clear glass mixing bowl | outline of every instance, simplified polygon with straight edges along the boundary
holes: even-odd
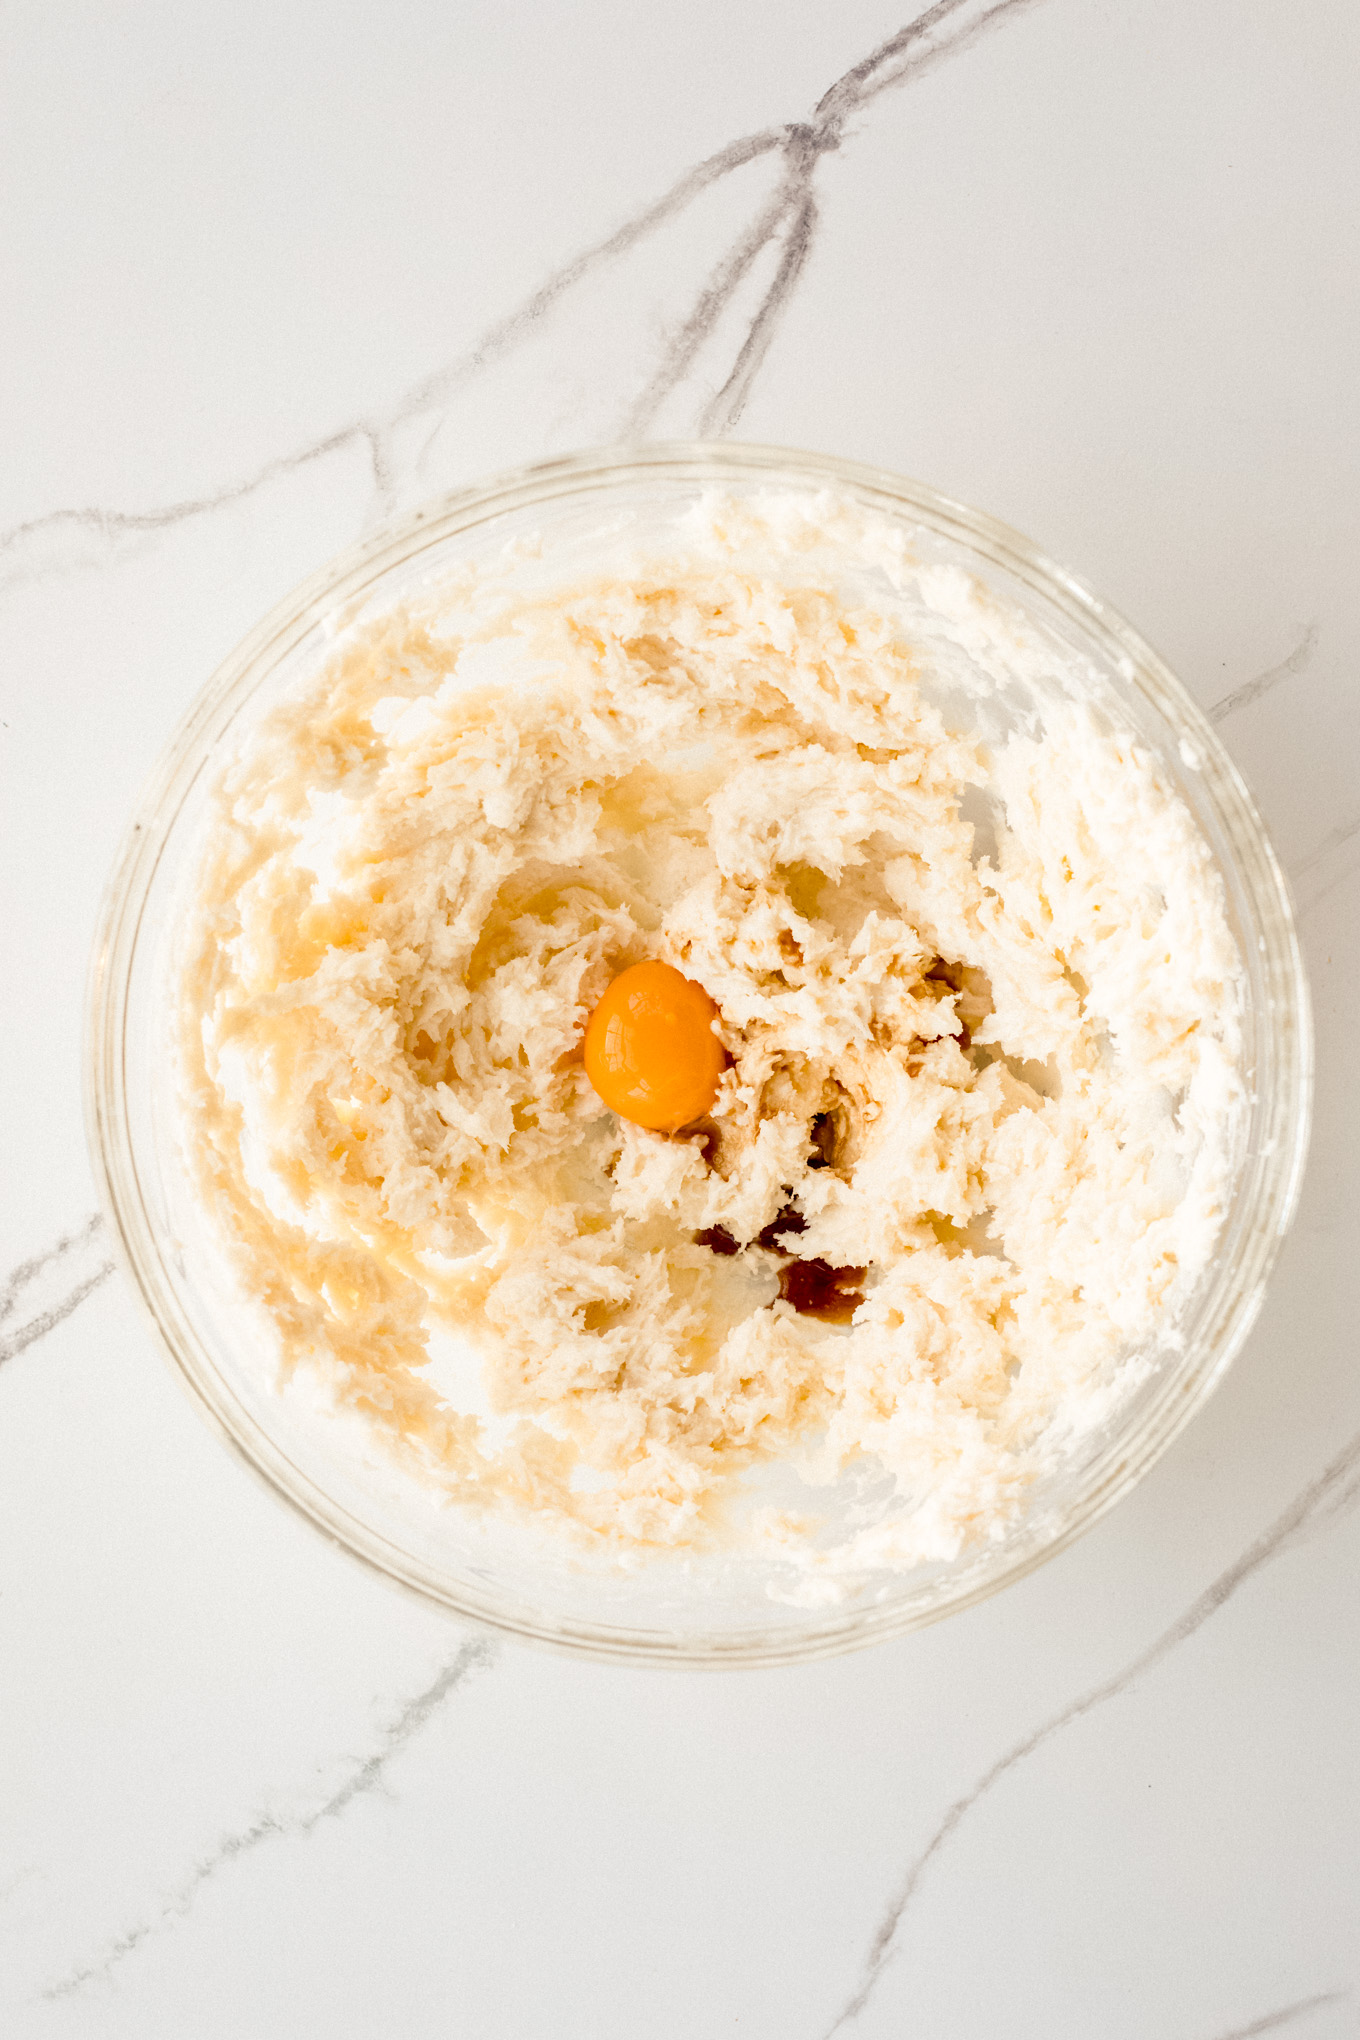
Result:
[[[556,460],[447,497],[375,534],[307,582],[243,643],[208,686],[169,747],[132,823],[109,886],[92,965],[87,1038],[87,1115],[94,1163],[121,1252],[170,1358],[206,1416],[276,1492],[346,1550],[436,1603],[505,1632],[595,1657],[696,1666],[787,1663],[859,1646],[927,1622],[988,1595],[1069,1543],[1138,1481],[1211,1391],[1243,1343],[1294,1207],[1307,1140],[1311,1049],[1307,996],[1285,882],[1247,790],[1207,721],[1149,645],[1067,573],[998,522],[885,472],[787,449],[693,444],[614,450]],[[1000,1541],[967,1549],[953,1562],[867,1580],[846,1604],[808,1608],[774,1598],[760,1568],[708,1558],[650,1563],[628,1573],[554,1556],[504,1522],[477,1523],[439,1506],[341,1421],[274,1393],[250,1322],[225,1291],[211,1234],[183,1169],[163,1020],[170,1000],[170,932],[213,782],[260,715],[322,658],[338,621],[385,607],[457,566],[532,536],[546,562],[588,567],[619,535],[659,531],[714,486],[729,492],[829,490],[898,527],[923,557],[957,564],[1085,662],[1100,698],[1155,751],[1216,856],[1246,976],[1244,1034],[1250,1105],[1230,1206],[1214,1258],[1146,1380],[1032,1495],[1024,1515]]]

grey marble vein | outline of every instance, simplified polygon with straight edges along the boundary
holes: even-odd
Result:
[[[483,334],[470,350],[409,389],[385,414],[358,419],[213,491],[148,510],[131,512],[97,507],[55,510],[0,532],[0,562],[10,557],[14,563],[0,571],[0,590],[49,573],[89,563],[89,559],[55,560],[44,555],[51,538],[85,534],[92,540],[90,559],[102,558],[112,541],[144,537],[242,502],[272,482],[328,456],[360,444],[367,445],[379,500],[389,504],[397,485],[390,443],[396,430],[434,411],[483,370],[510,352],[575,285],[637,245],[720,178],[781,144],[783,130],[773,129],[739,138],[689,170],[657,201],[553,273],[546,282]]]
[[[780,251],[773,277],[756,308],[725,380],[700,409],[696,428],[701,437],[721,437],[738,423],[780,321],[811,255],[819,214],[812,184],[821,158],[841,147],[849,118],[885,91],[904,85],[941,57],[967,47],[1004,16],[1040,2],[1030,0],[940,0],[855,65],[821,96],[808,122],[793,123],[780,132],[778,144],[784,156],[784,171],[777,189],[716,265],[696,302],[665,347],[655,373],[625,416],[624,437],[640,435],[650,427],[666,398],[681,384],[748,273],[767,249],[778,244]]]
[[[125,511],[99,507],[56,510],[19,523],[0,534],[0,563],[0,591],[103,559],[119,540],[142,541],[168,529],[244,501],[274,481],[355,444],[367,444],[378,490],[388,483],[381,428],[363,420],[344,427],[291,453],[269,460],[251,474],[200,495],[141,511]],[[74,558],[53,549],[52,542],[73,536],[88,539],[87,553]]]
[[[986,0],[980,7],[971,0],[938,0],[844,73],[821,97],[813,114],[817,124],[842,121],[915,76],[947,49],[955,53],[967,48],[1009,14],[1023,12],[1042,0]],[[962,21],[954,21],[948,38],[936,40],[936,32],[961,11],[966,8]]]
[[[1291,877],[1299,897],[1300,918],[1310,914],[1322,900],[1349,876],[1353,867],[1353,860],[1348,861],[1319,884],[1305,886],[1304,882],[1321,870],[1338,851],[1353,843],[1360,834],[1360,813],[1332,829],[1312,853],[1292,869]]]
[[[1349,1995],[1349,1991],[1333,1991],[1312,1996],[1263,2016],[1245,2026],[1234,2027],[1230,2032],[1217,2036],[1217,2040],[1257,2040],[1257,2036],[1277,2031],[1327,2005],[1343,2002]]]
[[[1304,670],[1311,660],[1318,641],[1318,625],[1309,625],[1299,644],[1283,661],[1233,690],[1210,708],[1208,715],[1212,723],[1218,724],[1238,710],[1258,700],[1284,680]]]
[[[742,281],[777,234],[787,218],[790,202],[790,180],[785,176],[774,195],[716,265],[689,314],[666,345],[657,368],[626,416],[623,438],[639,438],[647,431],[665,400],[684,379]]]
[[[391,422],[392,427],[433,410],[473,375],[492,364],[535,328],[549,311],[579,282],[640,245],[712,185],[741,167],[783,146],[787,130],[779,127],[754,132],[731,142],[683,174],[663,196],[561,268],[515,310],[491,328],[468,354],[431,376],[409,393]]]
[[[874,1934],[857,1988],[824,2036],[825,2040],[854,2023],[865,2009],[895,1951],[900,1931],[929,1867],[975,1807],[995,1784],[1065,1729],[1130,1688],[1219,1611],[1249,1578],[1304,1538],[1338,1520],[1360,1500],[1360,1436],[1359,1432],[1241,1557],[1216,1578],[1174,1624],[1116,1674],[1087,1691],[1013,1745],[947,1811],[910,1866]]]
[[[700,435],[720,436],[734,428],[745,408],[757,374],[769,350],[778,324],[810,257],[819,214],[815,198],[809,190],[804,192],[793,211],[775,274],[743,342],[729,376],[700,416]]]
[[[95,1213],[80,1227],[14,1269],[0,1292],[0,1367],[68,1318],[112,1274],[114,1262],[102,1252],[103,1218]]]
[[[492,325],[468,351],[410,388],[386,413],[357,420],[214,491],[149,510],[132,512],[95,507],[57,510],[18,524],[0,535],[0,559],[14,562],[0,571],[0,589],[103,557],[111,542],[125,537],[140,538],[240,503],[272,482],[328,456],[363,443],[368,448],[379,499],[389,503],[396,487],[391,440],[399,428],[436,412],[461,388],[514,349],[577,284],[641,243],[717,180],[782,144],[784,131],[772,128],[737,139],[687,171],[659,199],[560,268],[506,316]],[[88,536],[92,543],[89,557],[56,561],[43,555],[48,540],[73,534]]]
[[[642,432],[665,396],[680,380],[760,251],[783,236],[779,262],[723,384],[704,405],[697,427],[702,434],[721,434],[737,422],[776,327],[808,260],[818,214],[810,183],[819,157],[839,145],[849,118],[945,56],[965,49],[1007,16],[1040,4],[1043,0],[938,0],[833,82],[818,102],[811,122],[794,122],[741,136],[688,170],[660,197],[562,266],[464,353],[411,387],[385,412],[366,415],[213,491],[152,509],[131,511],[94,507],[54,510],[0,532],[0,588],[101,561],[120,540],[136,541],[243,501],[270,483],[330,455],[363,444],[368,450],[378,506],[390,510],[399,484],[394,438],[399,429],[429,416],[436,431],[438,411],[455,393],[526,338],[571,290],[644,241],[717,181],[770,152],[783,151],[786,167],[777,203],[763,209],[709,279],[640,398],[630,404],[626,429]],[[71,537],[87,539],[86,553],[71,552]]]
[[[304,1815],[286,1818],[263,1812],[245,1826],[225,1835],[153,1913],[113,1941],[100,1955],[76,1967],[44,1989],[41,1996],[48,2001],[70,1997],[96,1982],[107,1980],[121,1963],[156,1932],[187,1916],[205,1886],[224,1868],[268,1842],[284,1838],[306,1839],[325,1821],[341,1816],[357,1799],[380,1788],[394,1759],[415,1739],[447,1701],[476,1672],[492,1664],[496,1648],[488,1639],[472,1638],[463,1643],[429,1686],[404,1705],[383,1735],[376,1749],[356,1764],[344,1781],[325,1801]]]

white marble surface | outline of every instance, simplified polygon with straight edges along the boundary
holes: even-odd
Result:
[[[1360,1376],[1354,1363],[1360,1134],[1349,1050],[1360,900],[1360,379],[1356,372],[1359,10],[1337,0],[941,0],[929,31],[853,71],[909,20],[911,0],[582,0],[514,9],[485,0],[61,0],[6,8],[0,506],[5,1269],[0,1315],[0,2024],[5,2040],[540,2040],[824,2040],[830,2033],[963,2040],[1207,2040],[1360,2034]],[[599,1669],[473,1638],[361,1572],[267,1498],[197,1422],[93,1229],[77,1081],[82,977],[101,884],[134,793],[174,722],[235,639],[293,583],[389,509],[508,464],[631,432],[724,433],[823,448],[897,467],[1011,519],[1121,606],[1219,712],[1296,885],[1317,1007],[1321,1088],[1308,1188],[1264,1315],[1226,1386],[1138,1492],[1072,1551],[987,1605],[893,1646],[804,1670],[704,1677]]]

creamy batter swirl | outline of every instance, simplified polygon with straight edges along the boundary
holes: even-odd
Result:
[[[858,605],[817,577],[753,575],[714,547],[546,593],[397,612],[351,631],[309,688],[272,713],[224,780],[183,965],[181,1041],[190,1155],[247,1287],[268,1309],[283,1370],[312,1369],[423,1475],[467,1506],[514,1509],[623,1553],[747,1535],[795,1549],[816,1532],[816,1486],[856,1467],[896,1492],[891,1518],[859,1536],[855,1562],[901,1565],[950,1555],[1014,1515],[1042,1445],[1108,1396],[1121,1364],[1205,1265],[1220,1220],[1235,1101],[1237,959],[1208,850],[1147,751],[1059,688],[1038,731],[983,745],[951,728],[933,699],[931,655],[889,609]],[[586,1082],[580,1046],[590,1012],[619,971],[650,958],[673,965],[715,1001],[726,1066],[710,1116],[674,1136],[616,1119]],[[482,1377],[478,1411],[431,1379],[429,1339],[444,1330],[473,1343]],[[773,1460],[797,1465],[808,1510],[741,1512],[748,1474]]]

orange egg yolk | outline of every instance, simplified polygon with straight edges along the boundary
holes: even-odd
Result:
[[[655,1131],[676,1132],[703,1116],[712,1105],[726,1058],[712,1025],[719,1009],[701,987],[664,962],[648,961],[630,967],[613,980],[591,1015],[584,1037],[584,1064],[589,1080],[604,1103],[622,1117]]]

